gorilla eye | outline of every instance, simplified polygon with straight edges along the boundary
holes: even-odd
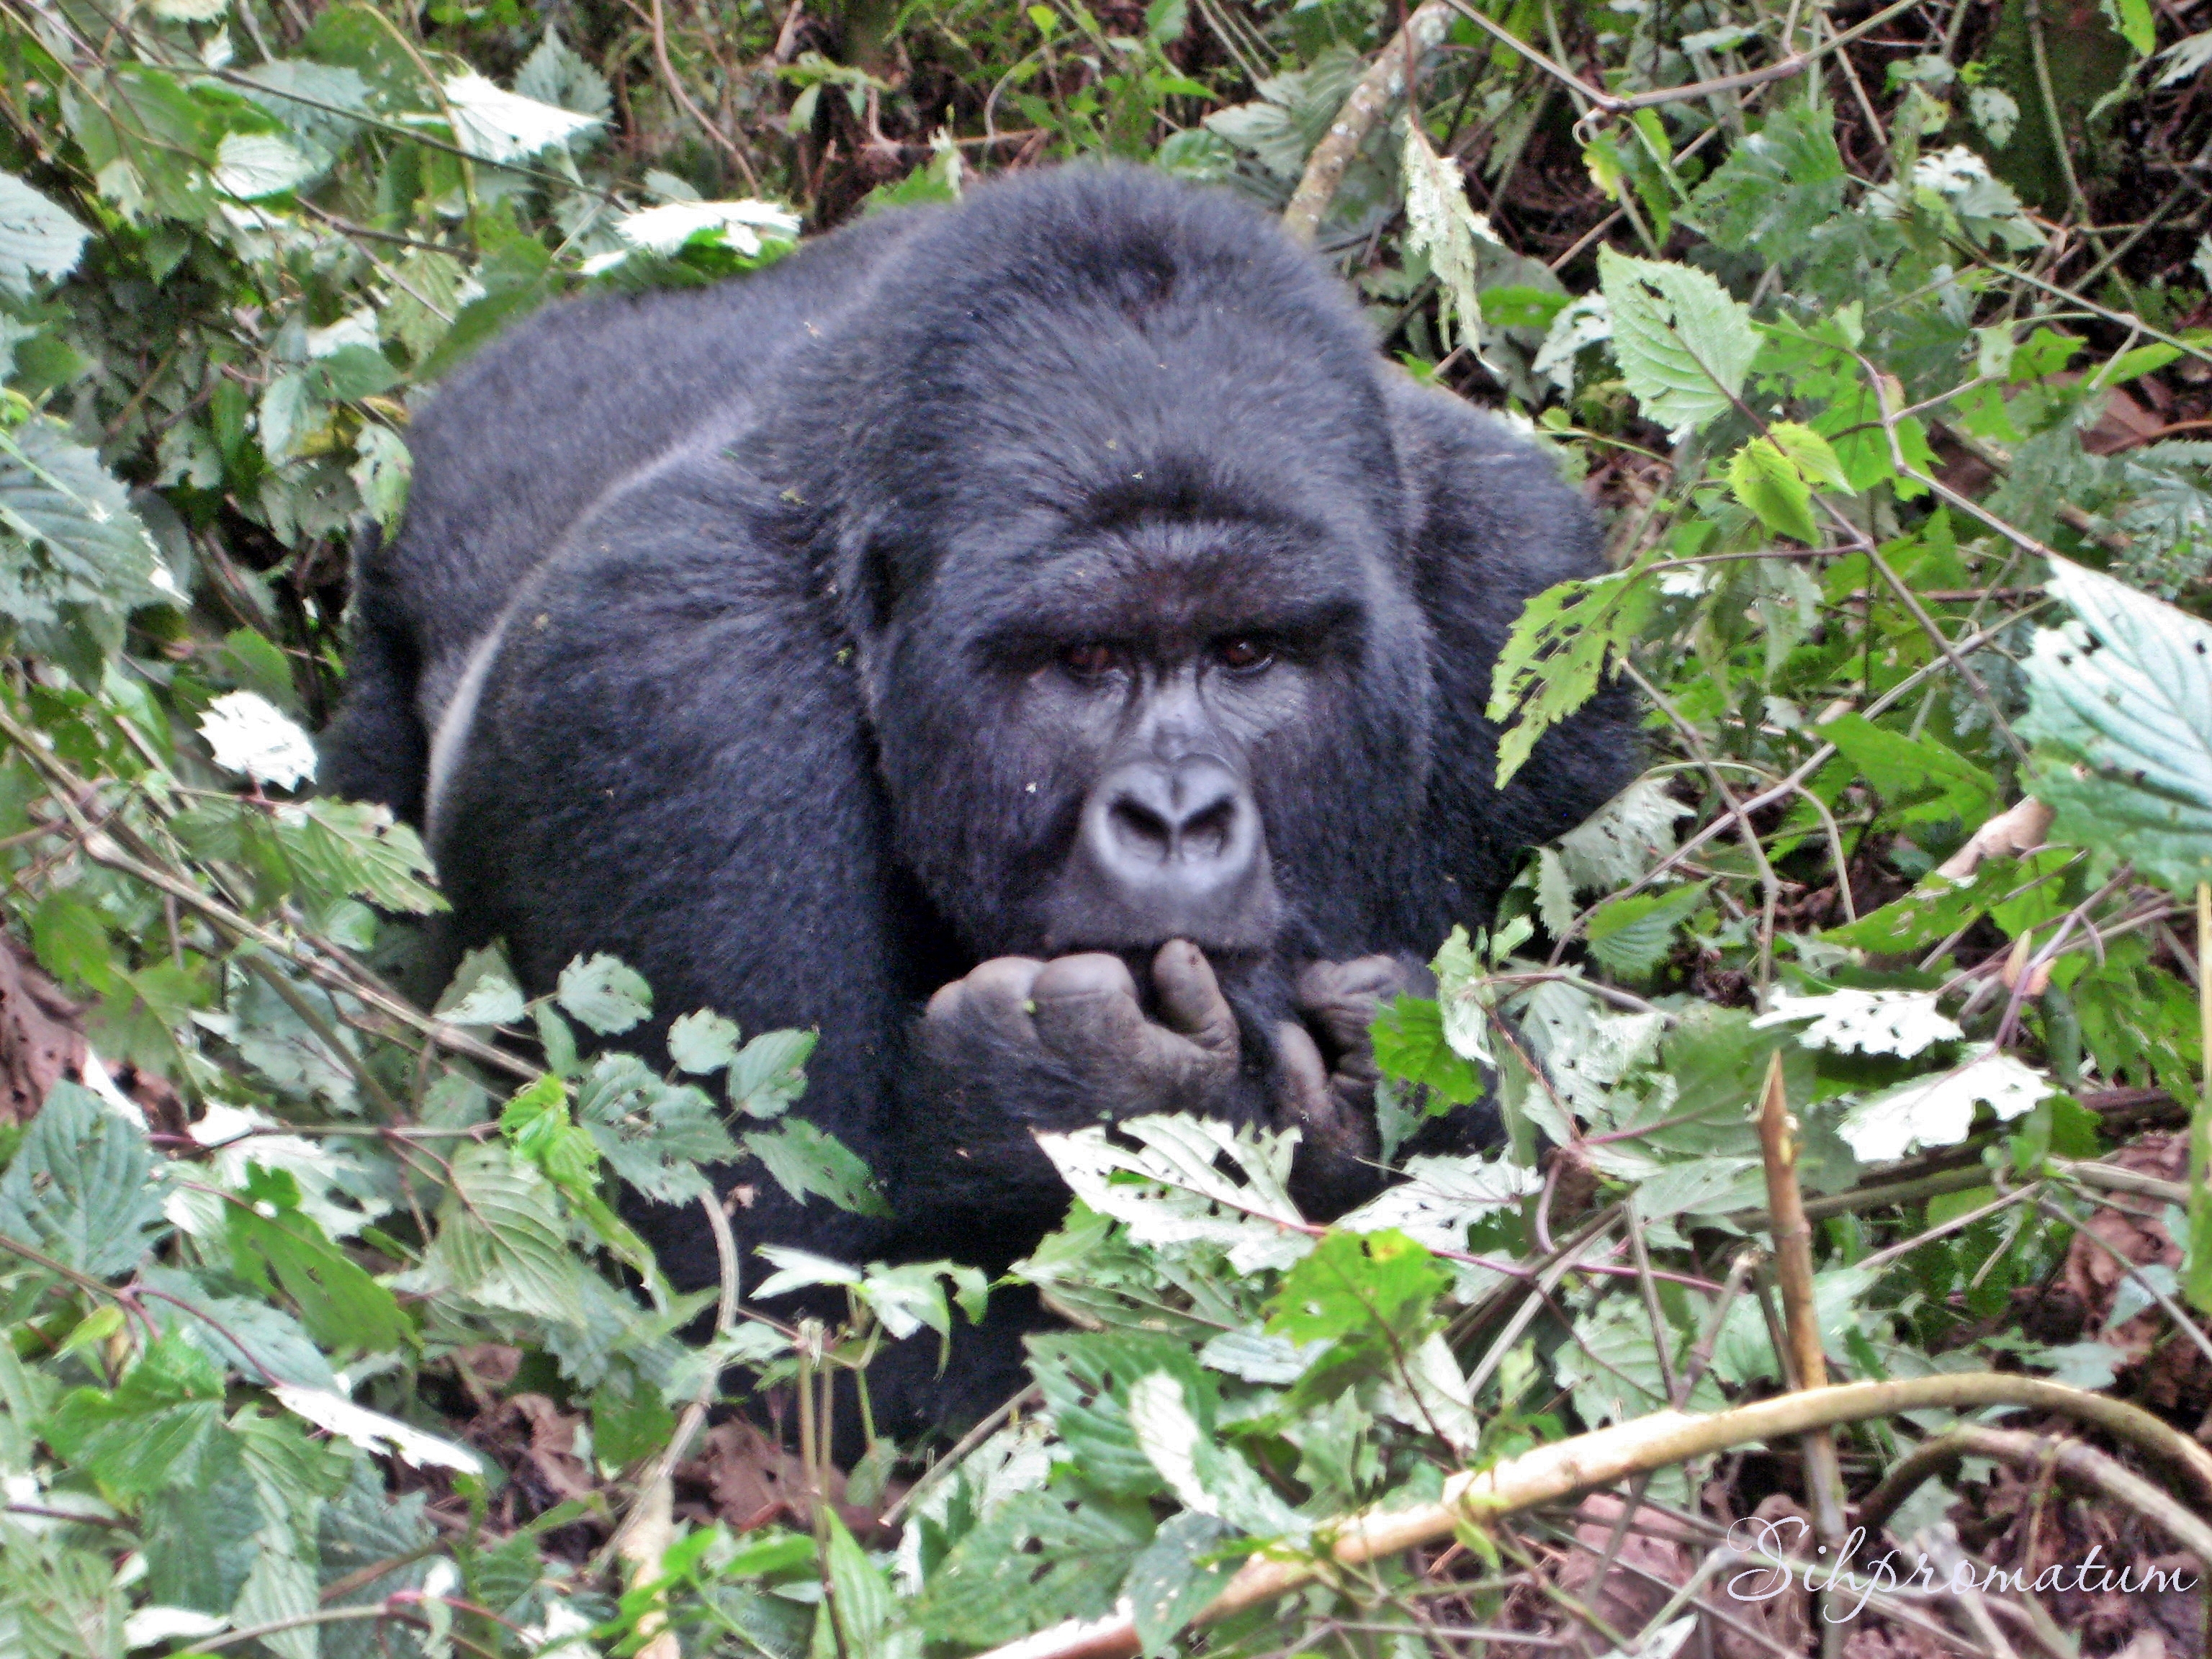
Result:
[[[1217,642],[1214,647],[1215,659],[1221,666],[1235,671],[1250,672],[1263,668],[1272,661],[1273,653],[1266,643],[1255,637],[1238,635],[1227,638]]]
[[[1066,647],[1061,653],[1060,663],[1070,672],[1080,678],[1092,678],[1105,674],[1120,662],[1120,653],[1110,644],[1101,641],[1088,641]]]

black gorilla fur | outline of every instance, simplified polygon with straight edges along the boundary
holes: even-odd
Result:
[[[1571,827],[1626,781],[1627,710],[1610,693],[1547,738],[1510,787],[1493,789],[1496,733],[1482,715],[1499,646],[1529,594],[1596,568],[1593,521],[1543,455],[1467,406],[1389,368],[1343,287],[1248,204],[1138,171],[1065,169],[984,185],[959,207],[887,213],[814,242],[769,270],[714,287],[564,304],[522,325],[457,374],[414,424],[415,485],[402,533],[362,559],[348,701],[325,742],[325,784],[428,823],[462,944],[500,936],[533,992],[580,952],[612,951],[647,975],[663,1018],[704,1006],[757,1030],[798,1025],[821,1031],[800,1110],[866,1158],[889,1189],[890,1222],[798,1206],[763,1182],[740,1239],[796,1243],[850,1261],[953,1255],[999,1269],[1054,1224],[1066,1199],[1028,1132],[1176,1108],[1306,1130],[1305,1189],[1324,1208],[1360,1196],[1373,1077],[1364,1020],[1455,923],[1486,918],[1522,849]],[[993,1326],[935,1399],[916,1375],[902,1410],[908,1422],[1002,1398],[1025,1307],[1001,1296]],[[644,1222],[679,1283],[712,1279],[713,1246],[696,1216],[664,1211]]]

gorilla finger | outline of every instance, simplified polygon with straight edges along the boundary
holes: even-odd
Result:
[[[1317,1022],[1333,1045],[1344,1053],[1364,1052],[1370,1046],[1369,1028],[1385,1001],[1401,994],[1433,994],[1434,981],[1426,970],[1389,955],[1373,955],[1343,963],[1319,961],[1310,963],[1299,974],[1294,990],[1295,1005]]]
[[[1133,978],[1120,958],[1100,952],[1054,959],[1036,977],[1031,994],[1036,1028],[1042,1042],[1083,1071],[1093,1071],[1107,1065],[1126,1069],[1143,1061],[1148,1027],[1139,1004]]]
[[[1034,958],[1011,957],[989,959],[971,970],[963,979],[947,984],[933,995],[924,1013],[933,1024],[974,1021],[1012,1041],[1032,1045],[1036,1037],[1028,1011],[1036,982],[1046,964]]]
[[[1212,1056],[1233,1060],[1239,1052],[1240,1042],[1236,1019],[1208,961],[1195,945],[1178,939],[1163,945],[1152,961],[1153,981],[1158,994],[1163,1023],[1168,1029],[1186,1036]]]
[[[1330,1083],[1326,1066],[1310,1035],[1302,1025],[1288,1021],[1278,1024],[1275,1036],[1278,1067],[1277,1121],[1283,1127],[1298,1126],[1304,1133],[1304,1144],[1316,1153],[1355,1159],[1373,1157],[1376,1145],[1373,1126],[1364,1115],[1348,1108]]]

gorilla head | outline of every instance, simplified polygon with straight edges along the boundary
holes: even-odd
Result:
[[[1178,936],[1223,962],[1354,941],[1370,894],[1407,880],[1430,772],[1431,641],[1405,554],[1407,503],[1370,332],[1340,286],[1268,228],[1208,197],[1102,173],[990,190],[913,238],[851,348],[823,355],[842,421],[835,435],[809,422],[790,458],[852,635],[903,858],[975,955],[1150,951]]]

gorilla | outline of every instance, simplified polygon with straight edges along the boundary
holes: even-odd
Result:
[[[1630,711],[1610,691],[1548,735],[1508,788],[1493,787],[1497,732],[1483,717],[1494,659],[1527,597],[1598,568],[1594,521],[1547,458],[1463,403],[1390,367],[1343,285],[1239,198],[1136,170],[1067,167],[987,183],[958,205],[887,211],[720,285],[574,301],[538,313],[458,372],[413,422],[414,487],[399,534],[359,559],[346,701],[325,741],[325,785],[423,824],[464,946],[500,937],[533,994],[579,954],[610,951],[646,975],[661,1018],[709,1006],[753,1030],[803,1025],[820,1031],[799,1111],[864,1158],[885,1186],[888,1219],[799,1206],[764,1182],[737,1218],[742,1243],[793,1243],[848,1261],[956,1257],[998,1272],[1059,1222],[1067,1194],[1031,1133],[1175,1109],[1301,1131],[1300,1195],[1324,1214],[1374,1190],[1370,1018],[1457,923],[1486,919],[1523,848],[1571,828],[1626,781]],[[917,1375],[902,1407],[876,1390],[877,1421],[910,1425],[988,1407],[1019,1384],[1015,1334],[1038,1315],[1006,1292],[946,1382]],[[714,1247],[695,1214],[662,1210],[641,1219],[678,1284],[713,1280]],[[1432,1145],[1480,1133],[1465,1121],[1431,1125]]]

